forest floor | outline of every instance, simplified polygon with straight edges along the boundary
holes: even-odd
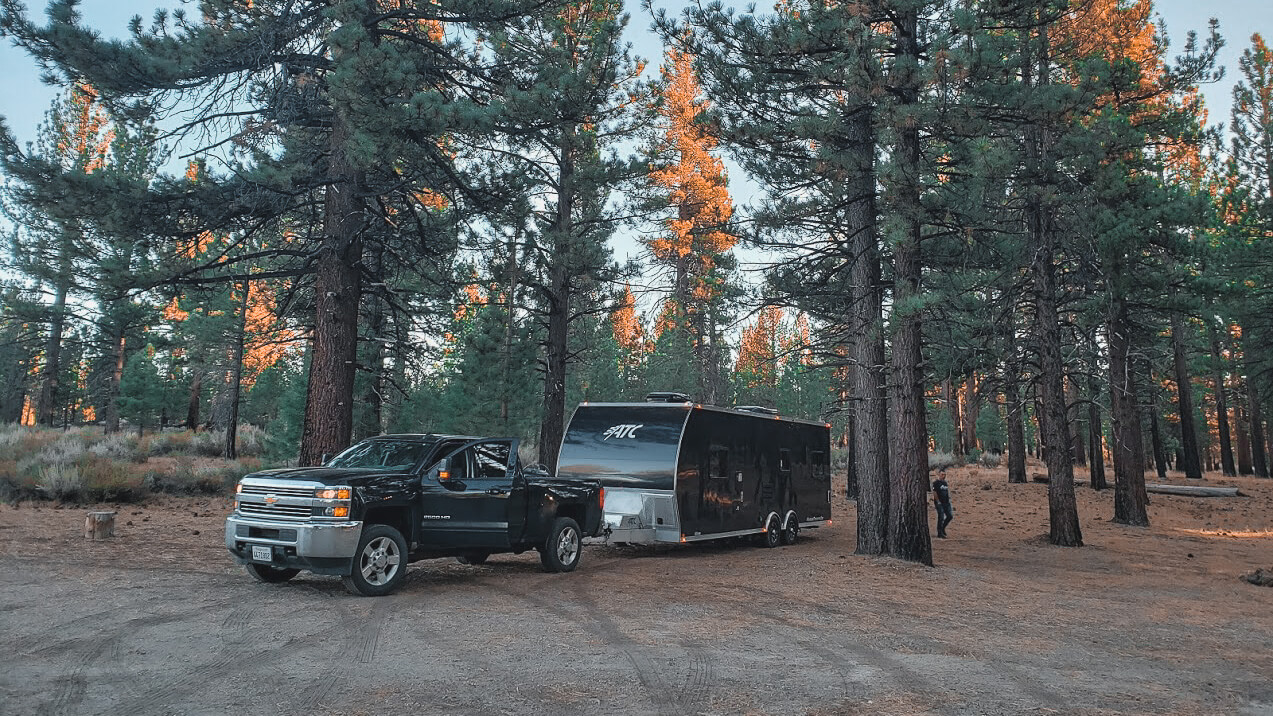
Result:
[[[86,507],[0,506],[0,712],[18,714],[661,714],[1273,714],[1273,589],[1240,581],[1240,574],[1273,566],[1273,480],[1208,476],[1204,484],[1239,486],[1244,498],[1198,498],[1152,495],[1149,529],[1111,524],[1113,493],[1077,487],[1084,548],[1056,548],[1046,543],[1046,484],[1008,485],[1003,469],[964,468],[949,473],[956,513],[947,540],[934,540],[935,568],[854,556],[854,506],[837,495],[834,527],[806,531],[797,545],[770,550],[735,544],[652,549],[589,546],[577,573],[543,574],[535,554],[496,556],[479,568],[438,559],[413,565],[402,591],[380,600],[347,596],[338,579],[304,574],[285,586],[259,585],[230,560],[221,541],[227,498],[160,498],[142,505],[120,505],[115,539],[88,543],[81,537]]]

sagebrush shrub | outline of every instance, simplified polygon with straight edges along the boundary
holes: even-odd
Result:
[[[929,469],[934,470],[947,469],[955,466],[960,463],[952,453],[944,452],[930,452],[928,456]]]

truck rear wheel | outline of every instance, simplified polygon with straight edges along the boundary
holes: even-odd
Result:
[[[257,580],[264,583],[283,583],[290,580],[298,574],[302,570],[291,568],[277,568],[266,565],[258,564],[248,564],[246,567],[247,571]]]
[[[543,546],[539,548],[542,565],[547,572],[571,572],[579,565],[582,546],[580,528],[575,520],[565,517],[559,517],[554,521],[548,537]]]
[[[405,578],[406,564],[406,543],[399,531],[389,525],[369,525],[364,528],[353,562],[351,573],[342,578],[345,587],[352,593],[364,596],[384,596],[397,589]]]

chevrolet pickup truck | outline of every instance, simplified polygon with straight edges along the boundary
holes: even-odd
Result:
[[[378,436],[357,443],[319,467],[266,470],[244,476],[237,485],[234,510],[225,523],[225,545],[254,578],[267,583],[287,582],[303,570],[339,576],[352,593],[368,596],[386,595],[403,584],[407,563],[429,558],[454,557],[467,564],[482,564],[491,553],[539,551],[543,567],[550,572],[572,572],[580,562],[582,537],[595,536],[601,531],[604,491],[598,482],[564,481],[527,474],[518,462],[518,440],[427,434]]]

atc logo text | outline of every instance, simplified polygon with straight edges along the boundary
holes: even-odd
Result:
[[[604,432],[603,440],[607,440],[611,438],[620,439],[625,438],[636,439],[636,431],[645,426],[642,424],[619,424],[611,427]]]

